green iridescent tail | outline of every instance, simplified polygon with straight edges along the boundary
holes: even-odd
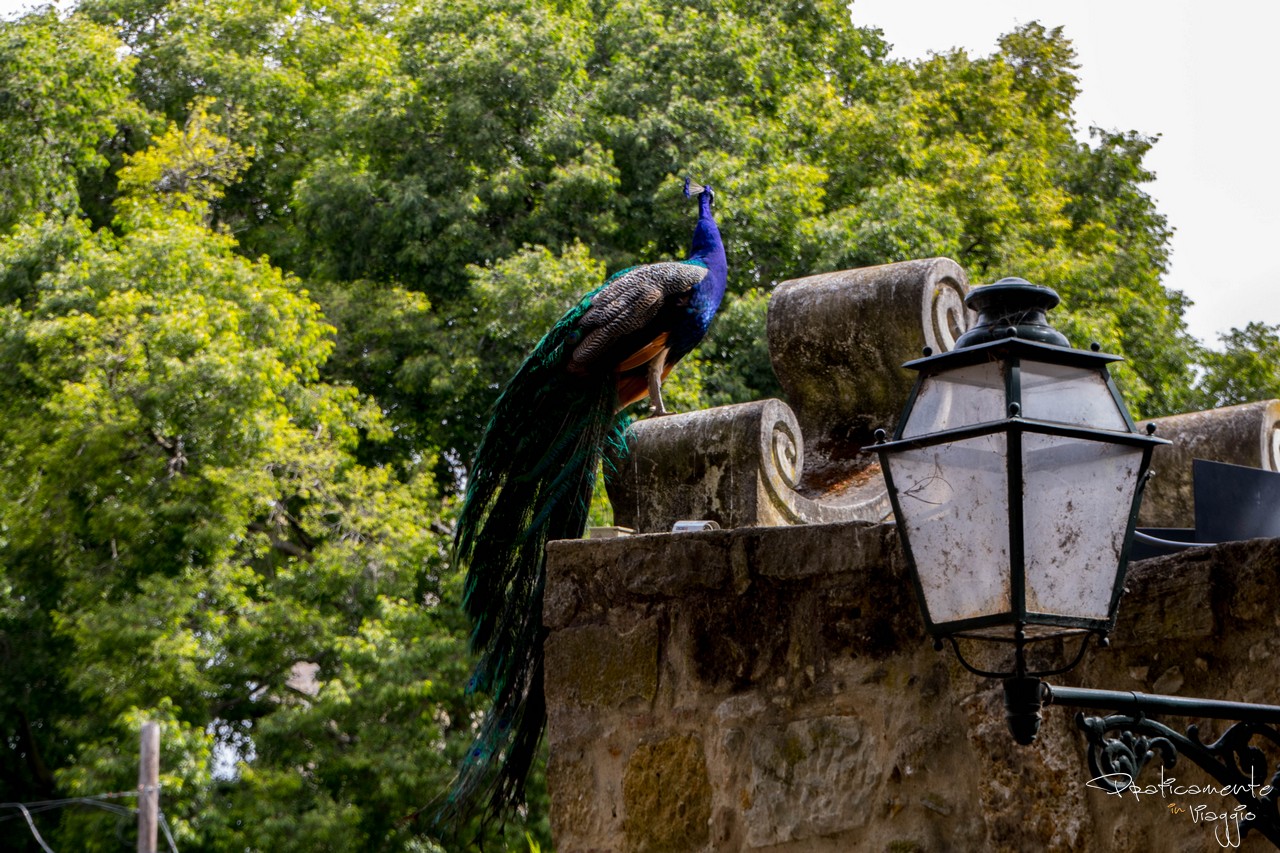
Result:
[[[587,303],[586,298],[548,333],[520,368],[499,399],[476,454],[455,538],[455,558],[468,568],[463,604],[474,625],[470,646],[480,657],[469,688],[489,694],[493,703],[459,772],[443,813],[449,817],[463,816],[484,804],[491,815],[498,815],[523,801],[524,785],[545,725],[542,607],[545,582],[545,546],[549,540],[581,537],[587,521],[590,501],[603,447],[623,421],[615,414],[616,392],[611,377],[580,377],[567,374],[562,364],[576,340],[574,326]]]

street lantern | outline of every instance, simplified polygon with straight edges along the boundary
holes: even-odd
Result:
[[[1072,668],[1082,658],[1090,635],[1104,639],[1114,626],[1140,501],[1154,448],[1168,442],[1137,431],[1107,370],[1119,357],[1075,349],[1045,322],[1045,312],[1060,302],[1056,292],[1012,277],[970,292],[965,303],[979,314],[976,325],[958,339],[953,351],[907,363],[920,373],[891,441],[880,430],[876,444],[909,568],[929,631],[939,649],[949,639],[962,665],[978,675],[1004,678],[1006,714],[1014,740],[1023,745],[1035,742],[1044,705],[1110,710],[1109,716],[1077,714],[1076,723],[1087,739],[1091,783],[1120,794],[1157,754],[1166,768],[1185,756],[1229,789],[1246,811],[1238,826],[1243,834],[1256,830],[1280,848],[1280,770],[1266,786],[1257,783],[1268,767],[1254,741],[1280,747],[1280,706],[1052,685],[1040,679]],[[1025,655],[1027,644],[1075,635],[1083,637],[1075,660],[1054,669],[1030,672]],[[964,658],[958,640],[1007,642],[1014,648],[1012,668],[996,672],[980,670]],[[1182,733],[1156,718],[1166,714],[1235,721],[1214,744],[1204,743],[1195,724]]]
[[[1012,277],[970,292],[965,303],[979,314],[976,325],[960,338],[952,351],[906,363],[920,374],[891,441],[876,444],[926,626],[936,640],[966,638],[1004,641],[1015,644],[1020,668],[1024,643],[1075,634],[1105,635],[1113,628],[1142,490],[1154,447],[1168,442],[1137,431],[1107,370],[1120,357],[1071,348],[1065,337],[1047,325],[1044,313],[1060,302],[1055,291]]]

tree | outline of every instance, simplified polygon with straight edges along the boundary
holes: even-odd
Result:
[[[133,63],[111,30],[77,16],[62,19],[50,5],[13,21],[0,21],[0,164],[0,234],[26,218],[39,213],[71,213],[80,211],[79,181],[92,182],[110,166],[103,149],[135,123],[145,122],[145,113],[129,100],[128,86]]]
[[[1220,337],[1223,350],[1209,350],[1204,353],[1203,360],[1205,371],[1196,389],[1199,396],[1197,403],[1201,408],[1213,408],[1263,400],[1280,398],[1280,325],[1273,326],[1253,321],[1243,329],[1235,328]]]
[[[295,281],[265,263],[240,258],[230,237],[207,228],[209,206],[243,166],[243,150],[216,134],[210,114],[197,106],[184,128],[174,127],[120,170],[119,237],[72,219],[36,219],[0,244],[3,269],[44,270],[5,312],[0,334],[7,359],[0,464],[5,500],[0,507],[0,561],[8,587],[22,592],[0,612],[0,637],[15,666],[5,666],[0,715],[22,743],[5,751],[6,779],[72,795],[131,789],[137,760],[119,745],[133,741],[139,719],[158,718],[165,724],[165,810],[183,848],[340,849],[386,846],[417,828],[396,822],[436,796],[451,774],[447,733],[451,716],[465,718],[463,625],[442,597],[454,595],[444,559],[448,538],[428,461],[408,472],[358,463],[356,444],[387,434],[379,412],[355,388],[318,381],[332,331]],[[67,814],[50,841],[77,850],[107,849],[97,815]]]

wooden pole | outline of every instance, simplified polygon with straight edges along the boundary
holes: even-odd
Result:
[[[141,741],[139,775],[138,820],[138,836],[137,849],[138,853],[156,853],[158,836],[159,762],[160,726],[155,722],[144,722],[141,728]]]

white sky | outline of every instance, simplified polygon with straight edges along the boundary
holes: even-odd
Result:
[[[918,58],[959,46],[977,56],[993,52],[998,36],[1034,19],[1051,28],[1061,25],[1077,49],[1082,92],[1077,101],[1077,119],[1082,135],[1092,125],[1162,136],[1146,161],[1158,178],[1146,188],[1175,229],[1169,287],[1184,291],[1195,303],[1187,315],[1192,334],[1213,345],[1219,333],[1255,320],[1280,324],[1280,283],[1265,261],[1280,231],[1280,153],[1273,150],[1280,135],[1280,64],[1273,58],[1275,33],[1280,27],[1280,4],[1258,0],[1220,0],[1211,4],[1186,0],[977,0],[852,0],[854,23],[881,27],[898,58]],[[33,5],[25,0],[0,0],[0,16]]]

